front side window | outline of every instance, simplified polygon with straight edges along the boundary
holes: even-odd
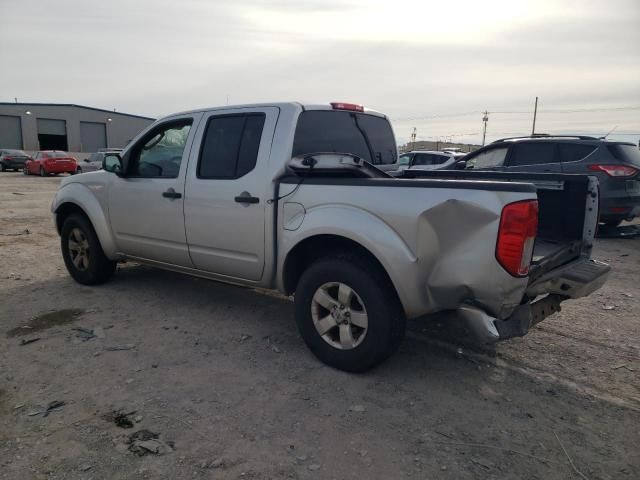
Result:
[[[503,166],[508,149],[508,147],[504,147],[494,148],[480,153],[467,160],[466,164],[466,168],[476,169],[487,168],[491,168]]]
[[[265,114],[246,114],[242,115],[231,115],[212,117],[208,121],[204,135],[197,170],[197,178],[212,179],[235,179],[243,176],[255,168],[261,138],[265,120]]]
[[[406,165],[410,164],[412,156],[411,154],[406,154],[408,155],[401,155],[398,160],[398,165]]]
[[[509,161],[509,166],[519,166],[543,164],[555,163],[557,160],[555,154],[555,143],[529,142],[531,143],[518,143],[514,145]]]
[[[129,176],[148,178],[174,178],[178,176],[184,150],[192,123],[192,119],[185,119],[158,126],[142,139],[141,143],[135,146],[132,151],[129,169]]]
[[[342,111],[320,110],[309,110],[300,114],[296,130],[293,146],[293,156],[325,152],[348,153],[356,155],[373,164],[394,164],[397,159],[397,149],[392,129],[387,119],[370,114]]]

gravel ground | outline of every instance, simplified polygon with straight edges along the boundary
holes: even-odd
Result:
[[[504,342],[489,350],[458,346],[459,340],[438,330],[439,318],[414,321],[400,351],[382,366],[364,375],[351,375],[323,366],[307,351],[296,331],[291,304],[286,298],[128,264],[107,284],[96,288],[76,285],[65,272],[48,208],[60,178],[39,178],[7,173],[0,177],[0,479],[221,478],[284,478],[337,479],[355,478],[528,479],[640,479],[640,273],[640,239],[597,241],[594,257],[610,262],[614,270],[608,285],[589,298],[564,303],[562,312],[546,320],[526,337]]]

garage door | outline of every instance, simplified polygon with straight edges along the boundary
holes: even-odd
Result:
[[[38,139],[41,150],[61,150],[66,151],[68,147],[66,131],[66,124],[65,120],[37,118],[37,123]]]
[[[22,149],[23,147],[20,117],[0,115],[0,148],[15,149]]]
[[[96,152],[96,151],[107,147],[106,136],[106,126],[104,123],[90,122],[80,122],[80,130],[82,151],[89,152]]]

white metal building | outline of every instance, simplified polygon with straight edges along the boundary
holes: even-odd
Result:
[[[80,153],[96,151],[103,148],[122,148],[136,135],[155,119],[152,118],[72,104],[28,103],[16,103],[0,102],[0,148],[22,149],[31,152],[39,150],[61,150]]]

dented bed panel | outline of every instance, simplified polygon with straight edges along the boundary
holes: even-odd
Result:
[[[465,305],[477,305],[499,319],[507,317],[520,302],[528,279],[511,277],[495,260],[495,248],[501,211],[505,204],[537,197],[530,191],[511,192],[504,188],[494,192],[485,185],[479,190],[468,188],[457,189],[454,185],[438,188],[412,188],[404,182],[403,188],[362,183],[347,186],[322,182],[313,185],[311,181],[303,184],[286,199],[304,206],[305,216],[295,230],[279,228],[278,272],[283,272],[282,266],[288,252],[304,239],[320,234],[332,234],[346,237],[363,245],[377,258],[387,271],[399,295],[407,316],[412,317],[443,310],[455,309]],[[281,196],[294,191],[295,184],[282,185]]]

